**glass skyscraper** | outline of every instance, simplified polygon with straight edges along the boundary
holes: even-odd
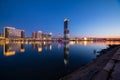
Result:
[[[65,40],[69,40],[69,36],[70,36],[69,32],[69,28],[68,23],[69,21],[66,17],[64,20],[64,38]]]

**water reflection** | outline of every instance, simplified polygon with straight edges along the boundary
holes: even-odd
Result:
[[[58,43],[58,48],[61,48],[62,46],[62,42],[60,40]]]
[[[25,51],[24,46],[24,44],[16,44],[10,43],[8,44],[4,44],[4,56],[11,56],[16,54],[16,52],[24,52]]]
[[[68,63],[68,59],[69,61],[68,57],[69,59],[69,43],[67,42],[65,43],[64,44],[64,64],[67,65]]]
[[[21,47],[20,52],[25,52],[24,44],[21,44]]]
[[[16,44],[11,43],[7,44],[4,44],[4,56],[11,56],[16,54],[16,52],[25,52],[24,45],[25,44]]]
[[[28,41],[22,42],[15,41],[13,42],[0,42],[0,60],[1,58],[0,65],[0,71],[5,74],[1,74],[5,76],[7,75],[8,76],[4,78],[10,78],[10,80],[15,80],[21,78],[21,80],[25,78],[24,77],[28,80],[32,79],[32,80],[37,78],[40,80],[58,80],[58,76],[59,77],[63,76],[77,69],[83,65],[88,63],[92,60],[96,58],[97,55],[99,55],[98,51],[107,47],[107,45],[112,44],[120,44],[120,42],[118,41],[103,41],[105,42],[99,41],[79,41],[61,42],[50,42],[30,41],[26,42]],[[12,57],[7,57],[10,56]],[[12,78],[10,77],[13,76]],[[15,77],[16,79],[13,78]],[[5,80],[7,79],[2,79]]]
[[[7,42],[0,42],[0,46],[4,46],[3,55],[6,56],[12,56],[16,54],[16,52],[21,52],[21,53],[25,52],[25,44],[31,44],[32,46],[33,51],[35,49],[37,49],[38,52],[42,52],[43,48],[45,48],[47,50],[52,50],[52,43],[54,43],[50,41],[46,42],[45,41],[41,42],[37,41],[38,42],[33,41],[27,42],[22,42],[18,41],[20,42],[13,42],[7,43],[9,42],[5,43]],[[64,48],[64,63],[67,64],[68,62],[69,49],[69,45],[73,45],[77,44],[86,46],[89,45],[94,45],[92,44],[99,45],[105,45],[103,44],[109,45],[113,45],[114,44],[119,45],[120,43],[120,41],[103,41],[105,42],[101,41],[71,41],[69,42],[65,42],[64,45],[62,45],[62,42],[58,42],[58,48],[61,48],[63,46]],[[96,53],[96,50],[93,50],[93,53]]]
[[[3,49],[4,53],[4,56],[12,56],[16,54],[17,52],[21,52],[21,53],[25,52],[24,44],[25,46],[25,44],[18,42],[19,43],[14,42],[10,42],[12,43],[4,44],[4,51]],[[42,49],[44,46],[46,50],[52,50],[52,42],[30,42],[28,43],[32,45],[32,49],[35,50],[33,49],[37,49],[38,52],[42,52]]]
[[[10,56],[15,55],[16,52],[14,51],[12,47],[7,44],[5,44],[4,47],[4,56]]]
[[[94,49],[93,52],[95,55],[97,53],[96,49]]]
[[[105,44],[108,45],[120,45],[120,41],[70,41],[69,44],[72,45],[78,44],[86,46],[89,45],[94,45],[92,44],[101,45]]]
[[[38,52],[42,52],[42,43],[39,43],[38,46]]]

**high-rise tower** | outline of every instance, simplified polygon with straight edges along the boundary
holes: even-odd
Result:
[[[69,21],[66,17],[64,20],[64,38],[65,40],[69,40],[69,34],[70,36],[69,32],[69,28],[68,23]]]

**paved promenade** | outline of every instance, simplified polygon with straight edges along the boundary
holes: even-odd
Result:
[[[59,79],[62,80],[120,80],[120,46],[111,46],[110,48],[102,50],[100,53],[101,54],[97,57],[99,58],[97,58],[88,64],[84,66],[72,73],[62,78]]]

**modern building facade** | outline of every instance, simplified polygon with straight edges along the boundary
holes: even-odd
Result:
[[[25,38],[25,33],[22,29],[21,34],[21,38]]]
[[[37,37],[36,32],[32,32],[32,38],[36,38]]]
[[[47,34],[43,33],[42,36],[42,40],[47,40]]]
[[[64,20],[64,38],[65,40],[69,40],[70,35],[69,32],[69,28],[68,23],[69,21],[66,17]]]
[[[52,40],[52,33],[46,34],[48,33],[42,33],[42,31],[37,31],[39,32],[32,32],[32,38],[40,39],[41,40]]]
[[[42,31],[37,31],[39,32],[32,32],[32,38],[37,38],[42,39]]]
[[[58,40],[62,40],[62,36],[59,32],[58,36]]]
[[[52,40],[52,33],[49,33],[47,37],[48,40]]]
[[[40,38],[41,40],[42,36],[42,31],[38,31],[37,33],[36,31],[36,38]]]
[[[0,34],[0,38],[3,38],[4,36],[1,32]]]
[[[5,27],[4,30],[4,37],[7,38],[24,38],[24,33],[25,35],[24,30],[21,30],[11,27]]]

